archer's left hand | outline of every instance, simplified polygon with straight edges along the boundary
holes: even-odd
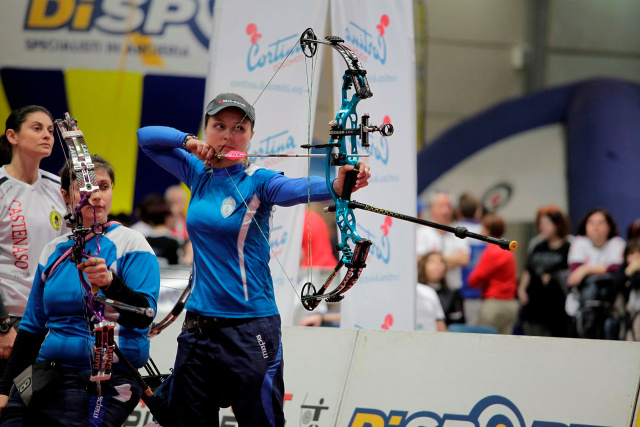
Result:
[[[339,168],[338,173],[338,177],[333,183],[333,188],[336,194],[341,195],[344,187],[344,183],[347,172],[357,168],[358,172],[356,181],[352,189],[352,193],[356,191],[367,186],[368,186],[368,181],[371,176],[370,170],[370,166],[363,162],[358,162],[355,168],[351,165],[345,165]]]
[[[91,257],[76,266],[81,271],[86,274],[88,282],[101,288],[111,285],[112,280],[112,274],[107,267],[104,259],[96,257]]]

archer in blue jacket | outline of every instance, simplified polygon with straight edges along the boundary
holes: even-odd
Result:
[[[78,270],[82,271],[89,283],[98,286],[103,296],[132,306],[156,309],[160,281],[158,260],[142,234],[106,219],[111,207],[115,177],[112,166],[100,156],[92,156],[99,190],[90,196],[90,203],[95,211],[95,221],[105,225],[103,237],[87,239],[85,252],[96,254],[99,241],[100,249],[99,254],[88,258],[78,265],[65,256],[74,243],[67,234],[48,243],[41,254],[32,289],[5,375],[0,383],[0,407],[2,414],[0,426],[40,425],[89,426],[121,426],[139,402],[142,390],[132,373],[115,355],[111,379],[101,382],[100,393],[90,380],[94,341],[91,315],[86,305],[86,291],[80,282]],[[116,322],[115,341],[122,353],[135,368],[143,367],[149,356],[149,340],[146,336],[153,318],[107,306],[104,314],[105,320]],[[8,399],[13,379],[34,362],[32,382],[33,395],[27,407],[14,387]],[[61,172],[61,193],[67,205],[76,206],[79,200],[76,176],[71,180],[68,164]],[[81,209],[85,227],[90,227],[95,222],[91,205]]]
[[[282,173],[263,168],[242,159],[219,156],[234,151],[246,153],[254,132],[255,109],[239,95],[223,93],[209,103],[204,118],[205,141],[175,129],[162,127],[146,127],[138,131],[139,145],[148,156],[187,185],[191,191],[187,217],[187,229],[194,251],[193,292],[187,304],[187,315],[178,343],[170,401],[170,407],[178,426],[218,426],[219,407],[231,406],[240,426],[284,426],[283,404],[284,392],[280,318],[275,300],[270,270],[269,223],[273,206],[291,206],[307,202],[309,193],[311,201],[327,200],[331,197],[323,177],[288,179]],[[366,186],[370,177],[369,166],[361,163],[353,191]],[[337,194],[341,194],[346,173],[353,166],[344,166],[332,184]]]

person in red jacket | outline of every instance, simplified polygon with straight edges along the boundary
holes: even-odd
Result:
[[[478,324],[492,326],[501,334],[511,334],[517,318],[519,305],[516,299],[517,285],[516,263],[513,253],[502,249],[496,245],[488,245],[476,266],[469,276],[469,286],[481,288],[483,301],[478,320]],[[482,234],[497,238],[502,238],[505,230],[504,220],[498,214],[486,214],[482,220]]]

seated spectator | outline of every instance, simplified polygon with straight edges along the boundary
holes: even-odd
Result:
[[[483,253],[476,267],[469,276],[469,284],[482,290],[483,303],[479,313],[478,324],[492,326],[501,334],[511,334],[518,315],[519,305],[516,299],[517,283],[515,258],[513,253],[502,249],[498,245],[489,244]],[[505,226],[504,221],[498,214],[486,214],[482,221],[482,234],[499,239],[503,237]]]
[[[587,212],[580,222],[577,231],[577,235],[572,242],[568,257],[570,272],[567,283],[570,287],[577,288],[580,294],[581,313],[581,322],[578,326],[578,335],[587,338],[604,338],[604,326],[615,297],[615,291],[612,273],[616,271],[623,262],[624,240],[618,236],[618,227],[610,213],[605,208],[594,208]]]
[[[446,277],[447,266],[443,255],[437,252],[431,252],[421,257],[418,263],[417,307],[417,324],[420,324],[421,312],[423,308],[428,306],[420,302],[421,298],[430,298],[432,293],[428,287],[434,290],[439,300],[440,309],[444,314],[444,320],[446,325],[465,322],[462,297],[459,290],[452,290],[447,286]]]
[[[632,222],[627,229],[627,235],[626,240],[631,240],[640,239],[640,218],[638,218]]]
[[[640,239],[632,239],[627,241],[624,253],[624,262],[614,275],[614,282],[619,296],[622,296],[622,308],[616,307],[622,313],[619,313],[620,317],[626,318],[633,320],[636,313],[640,313]],[[634,339],[640,339],[640,330],[638,330],[638,324],[630,324],[629,327],[634,329],[632,330]],[[611,335],[615,335],[614,330]]]
[[[565,311],[566,289],[566,278],[568,274],[568,255],[570,246],[569,237],[570,225],[567,216],[559,209],[546,208],[537,219],[538,237],[538,242],[528,255],[526,269],[522,274],[518,290],[518,297],[522,305],[521,316],[522,328],[525,335],[548,336],[562,337],[567,336],[568,328],[568,320]]]
[[[171,236],[170,223],[171,214],[169,206],[165,201],[163,197],[157,194],[153,194],[147,197],[145,207],[145,221],[153,228],[145,237],[157,256],[161,266],[164,264],[174,265],[179,263],[180,245],[178,241]]]

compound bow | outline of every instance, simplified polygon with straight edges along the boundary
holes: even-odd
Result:
[[[312,29],[308,28],[300,37],[300,45],[305,56],[309,58],[315,57],[319,43],[331,47],[341,55],[347,66],[342,78],[342,94],[341,105],[334,119],[330,124],[330,141],[325,144],[305,144],[302,148],[326,149],[326,182],[334,203],[330,209],[335,211],[336,223],[340,233],[340,241],[336,249],[342,254],[340,260],[318,291],[311,282],[305,283],[302,290],[301,299],[303,306],[310,312],[317,307],[321,299],[325,299],[329,302],[337,302],[344,298],[343,294],[355,285],[366,265],[367,255],[372,242],[361,237],[356,230],[356,220],[352,209],[349,205],[351,194],[358,172],[355,168],[358,163],[358,139],[364,150],[369,148],[369,133],[378,132],[385,136],[393,135],[393,127],[390,123],[377,126],[369,126],[369,114],[365,113],[358,125],[357,105],[361,100],[373,97],[365,73],[356,54],[344,45],[344,40],[335,36],[327,36],[325,41],[318,40]],[[330,177],[330,167],[352,165],[354,169],[346,173],[342,194],[338,194],[334,191]],[[341,283],[331,291],[326,292],[343,265],[348,269]],[[355,246],[352,250],[350,242]],[[350,96],[351,88],[354,93]]]
[[[353,210],[357,208],[454,233],[459,238],[469,237],[498,245],[504,249],[515,251],[517,247],[517,242],[493,238],[470,232],[464,227],[450,227],[367,205],[351,200],[351,191],[357,175],[357,170],[347,171],[342,194],[336,194],[330,182],[330,167],[337,166],[351,165],[355,168],[358,162],[358,141],[364,149],[369,149],[369,133],[378,132],[384,136],[391,136],[394,130],[390,122],[379,126],[369,126],[369,114],[363,114],[359,125],[356,110],[359,101],[373,97],[366,76],[366,71],[362,67],[355,53],[344,45],[344,40],[335,36],[327,36],[324,41],[318,40],[310,27],[303,32],[299,40],[301,48],[306,57],[311,58],[315,55],[319,44],[331,47],[341,55],[347,66],[342,78],[342,94],[341,105],[335,118],[330,124],[330,140],[327,144],[303,145],[302,148],[326,149],[326,175],[327,185],[335,204],[324,209],[328,212],[335,212],[336,223],[340,233],[340,241],[336,249],[342,254],[339,262],[318,291],[310,281],[304,284],[301,294],[301,300],[304,307],[310,311],[314,310],[323,298],[332,303],[342,300],[345,292],[355,285],[366,265],[367,255],[372,242],[359,236],[356,230],[356,222]],[[341,283],[331,291],[327,292],[331,283],[344,265],[348,269]],[[350,241],[355,246],[351,250]],[[349,97],[351,88],[354,93]]]

